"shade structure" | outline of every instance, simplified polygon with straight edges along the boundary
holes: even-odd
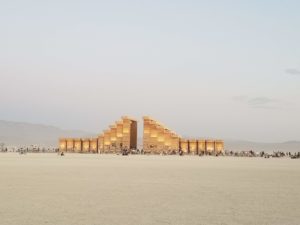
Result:
[[[82,151],[82,140],[80,138],[76,138],[75,140],[74,138],[74,152],[79,153]]]
[[[67,143],[65,138],[60,138],[59,141],[59,151],[62,152],[66,151],[66,149]]]
[[[70,138],[68,138],[66,142],[67,147],[66,148],[68,152],[73,152],[74,150],[74,139]]]
[[[206,140],[206,152],[211,153],[215,151],[215,144],[214,140]]]
[[[104,147],[104,135],[102,134],[98,136],[98,153],[103,153],[100,151],[103,151]]]
[[[87,139],[83,139],[82,142],[83,148],[82,146],[82,151],[83,153],[87,153],[90,152],[90,139],[86,138]]]
[[[89,151],[92,153],[98,153],[98,139],[97,138],[94,138],[90,139],[90,147]]]
[[[198,153],[197,140],[195,139],[190,139],[189,142],[189,153],[192,154],[196,155]]]
[[[184,154],[188,154],[189,152],[189,143],[188,139],[180,139],[180,149]]]
[[[216,140],[215,143],[215,150],[218,154],[219,153],[224,151],[224,141],[222,140]]]
[[[198,146],[198,154],[204,154],[206,150],[206,143],[205,139],[199,139],[197,140]]]

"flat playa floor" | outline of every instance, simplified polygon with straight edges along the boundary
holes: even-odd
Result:
[[[119,225],[170,224],[174,225],[203,224],[215,224],[292,225],[300,225],[300,160],[248,158],[179,156],[146,156],[136,155],[128,156],[67,154],[63,157],[53,154],[34,154],[20,155],[16,153],[2,153],[0,157],[0,225],[41,225],[45,224],[62,225],[106,225],[115,224]]]

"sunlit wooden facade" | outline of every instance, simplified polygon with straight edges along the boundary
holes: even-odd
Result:
[[[107,130],[104,130],[102,134],[95,138],[63,138],[59,139],[59,150],[62,152],[87,153],[121,153],[123,149],[129,151],[137,148],[137,121],[129,117],[125,116],[118,121],[114,124],[110,126]]]
[[[101,134],[98,138],[98,149],[99,153],[120,153],[124,150],[128,150],[129,151],[133,149],[137,149],[137,121],[129,117],[125,116],[120,119],[122,120],[117,121]]]
[[[206,154],[219,153],[224,151],[224,141],[220,140],[190,139],[182,138],[173,131],[169,129],[163,125],[159,122],[147,116],[143,118],[144,122],[143,143],[143,149],[144,153],[149,154],[170,154],[174,153],[176,154],[180,152],[183,154],[190,154],[194,155],[201,154]]]
[[[176,133],[160,123],[149,117],[146,116],[143,118],[144,122],[143,143],[143,149],[144,153],[153,154],[174,154],[178,152],[179,148],[179,140],[180,138]]]
[[[80,139],[74,139],[74,152],[77,152],[78,153],[82,151],[82,140]]]
[[[181,138],[178,134],[159,122],[147,116],[143,117],[144,128],[143,131],[143,152],[146,154],[192,154],[190,155],[217,154],[224,151],[224,143],[222,140],[204,139],[199,139]],[[59,139],[59,150],[64,152],[85,153],[109,153],[118,154],[124,152],[124,151],[129,152],[133,149],[137,149],[137,120],[124,116],[106,129],[98,137],[92,138],[63,138]]]
[[[198,147],[197,140],[195,139],[190,139],[189,142],[189,153],[194,155],[198,154]]]

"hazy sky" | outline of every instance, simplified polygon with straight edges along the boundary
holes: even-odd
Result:
[[[58,0],[46,1],[2,0],[0,10],[0,119],[7,120],[47,124],[69,129],[79,129],[99,133],[123,114],[138,118],[148,114],[184,136],[202,137],[229,138],[268,142],[294,140],[300,140],[300,1],[259,0],[245,1],[195,1],[186,0],[178,1],[128,1],[80,1]],[[141,120],[139,128],[143,128]]]

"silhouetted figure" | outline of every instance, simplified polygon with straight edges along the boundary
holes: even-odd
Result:
[[[127,149],[122,149],[122,154],[123,156],[127,156],[129,152],[128,153]]]

